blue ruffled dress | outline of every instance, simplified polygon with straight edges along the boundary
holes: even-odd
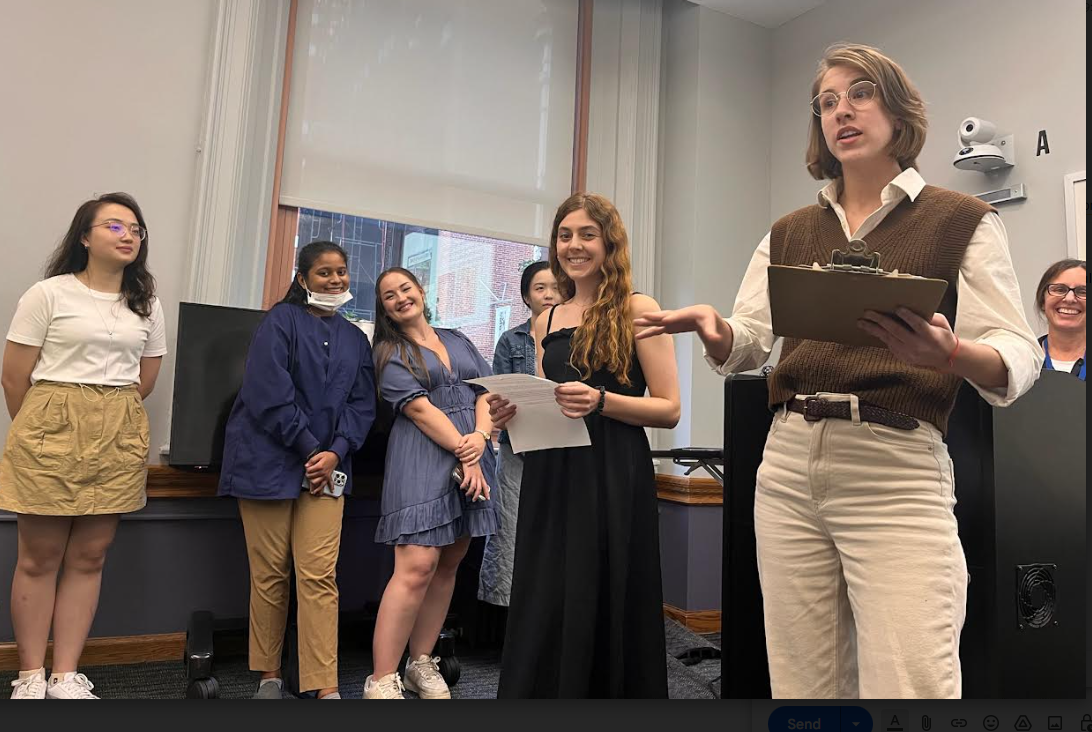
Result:
[[[455,456],[431,440],[402,410],[412,400],[424,396],[450,419],[462,435],[475,429],[475,401],[483,390],[462,380],[491,375],[490,367],[467,337],[458,331],[436,328],[436,333],[447,350],[451,365],[449,371],[432,350],[421,348],[429,378],[426,384],[417,379],[396,351],[382,370],[379,381],[382,397],[392,405],[396,415],[390,434],[386,456],[380,520],[375,535],[375,542],[391,545],[447,546],[464,536],[489,536],[497,531],[498,521],[493,501],[470,502],[450,476],[458,461]],[[480,464],[491,491],[496,491],[496,460],[490,443]]]

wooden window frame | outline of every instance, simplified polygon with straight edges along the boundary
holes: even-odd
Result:
[[[281,299],[294,270],[295,239],[299,220],[299,208],[280,204],[281,181],[292,73],[298,0],[291,0],[287,35],[276,158],[274,168],[274,181],[262,307],[268,309]],[[586,185],[589,105],[591,76],[592,24],[593,0],[579,0],[577,35],[577,65],[575,95],[574,134],[572,192],[584,191]]]

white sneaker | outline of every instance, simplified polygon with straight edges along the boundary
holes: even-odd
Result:
[[[408,662],[406,668],[405,687],[409,690],[415,692],[422,699],[451,699],[449,687],[438,669],[439,657],[431,657],[423,654],[416,659]]]
[[[403,693],[405,688],[397,672],[387,675],[376,681],[372,675],[368,676],[365,683],[363,697],[365,699],[404,699]]]
[[[44,669],[41,669],[28,678],[21,680],[17,679],[12,681],[11,684],[13,691],[10,698],[13,700],[30,699],[45,699],[47,686]]]
[[[51,678],[48,687],[46,696],[50,699],[96,699],[100,698],[90,693],[94,686],[83,673],[67,672],[61,680]]]

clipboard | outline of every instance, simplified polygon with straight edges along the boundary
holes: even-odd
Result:
[[[772,329],[776,336],[831,342],[849,346],[887,347],[858,327],[857,322],[867,310],[893,315],[897,308],[905,307],[928,321],[937,310],[949,284],[944,280],[883,271],[879,266],[879,253],[871,252],[864,240],[851,240],[846,251],[833,251],[830,264],[824,267],[806,266],[770,265],[768,271]]]

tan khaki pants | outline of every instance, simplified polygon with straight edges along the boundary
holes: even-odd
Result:
[[[961,694],[959,639],[965,616],[968,575],[953,510],[955,503],[952,464],[939,430],[927,423],[910,432],[864,422],[836,419],[811,422],[782,408],[775,416],[756,481],[755,525],[773,698],[959,698]],[[855,403],[856,397],[825,395]]]
[[[317,497],[305,492],[297,500],[238,500],[246,540],[251,582],[249,613],[249,661],[252,671],[273,671],[280,668],[289,599],[289,577],[293,559],[295,568],[298,612],[298,647],[300,692],[337,687],[338,635],[338,591],[335,572],[340,548],[343,498]]]

